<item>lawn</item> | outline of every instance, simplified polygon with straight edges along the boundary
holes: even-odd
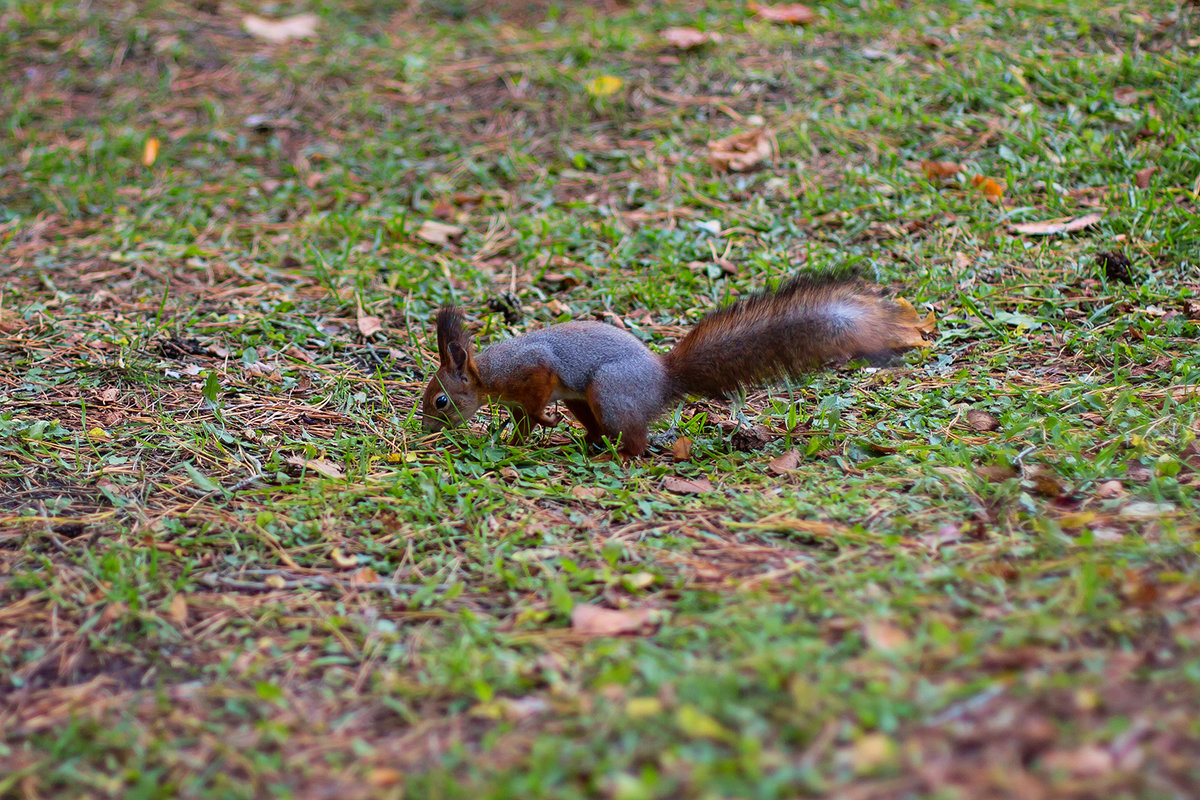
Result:
[[[0,0],[0,797],[799,798],[1188,798],[1200,795],[1200,147],[1200,6],[1160,1],[815,2],[804,25],[739,2],[332,2]],[[631,461],[588,451],[580,427],[564,424],[511,446],[502,415],[482,414],[470,429],[424,435],[414,408],[437,361],[430,322],[441,303],[457,302],[481,344],[570,318],[611,321],[664,351],[707,311],[800,272],[851,271],[905,299],[938,325],[930,345],[881,370],[854,363],[726,401],[683,401],[653,426],[649,454]],[[708,143],[743,134],[753,141],[745,170],[727,170]],[[276,21],[305,13],[312,35],[275,43]],[[672,26],[714,35],[690,48],[662,36]]]

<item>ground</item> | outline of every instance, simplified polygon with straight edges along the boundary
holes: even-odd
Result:
[[[1200,400],[1196,346],[1200,309],[1200,8],[1148,0],[990,3],[815,2],[807,24],[776,23],[743,3],[319,2],[9,0],[0,12],[0,792],[15,797],[959,798],[1180,798],[1200,795]],[[928,346],[881,370],[855,363],[728,401],[685,401],[655,425],[651,453],[632,462],[590,452],[568,424],[511,447],[499,415],[452,434],[422,435],[413,408],[434,363],[430,318],[443,301],[457,301],[480,343],[569,318],[609,320],[664,350],[707,310],[802,271],[850,270],[902,297],[937,324]],[[315,13],[312,36],[276,44],[247,29],[248,12],[270,20]],[[755,162],[730,172],[707,144],[743,133]],[[688,50],[662,37],[672,25],[719,36]]]

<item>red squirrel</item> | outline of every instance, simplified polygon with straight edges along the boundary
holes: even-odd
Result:
[[[655,354],[630,332],[596,321],[571,321],[494,343],[475,355],[458,307],[446,306],[437,313],[436,328],[440,367],[425,389],[422,404],[422,428],[431,432],[468,421],[485,402],[497,402],[509,408],[514,422],[514,442],[521,442],[535,424],[552,428],[561,418],[545,410],[548,404],[560,400],[585,428],[587,443],[618,442],[621,455],[640,456],[647,447],[648,425],[672,403],[689,395],[722,398],[740,387],[756,386],[818,368],[827,362],[887,357],[922,344],[921,321],[912,306],[888,301],[858,282],[840,278],[795,276],[773,291],[764,291],[707,314],[666,354]]]

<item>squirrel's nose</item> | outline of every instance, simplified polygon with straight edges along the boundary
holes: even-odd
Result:
[[[436,432],[440,430],[444,427],[444,423],[440,420],[429,416],[423,416],[421,422],[422,431],[429,433]]]

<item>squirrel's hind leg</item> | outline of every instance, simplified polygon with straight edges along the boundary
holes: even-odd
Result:
[[[589,429],[588,443],[599,443],[602,436],[606,436],[613,442],[620,441],[619,452],[626,456],[640,456],[646,451],[648,436],[648,421],[639,420],[636,415],[628,413],[622,414],[616,409],[605,409],[599,402],[599,394],[594,385],[588,388],[586,405],[588,414],[595,424],[595,436],[592,427],[579,414],[575,414]]]
[[[585,441],[590,445],[600,444],[604,435],[604,430],[588,403],[584,400],[572,399],[562,401],[568,410],[586,429]]]

